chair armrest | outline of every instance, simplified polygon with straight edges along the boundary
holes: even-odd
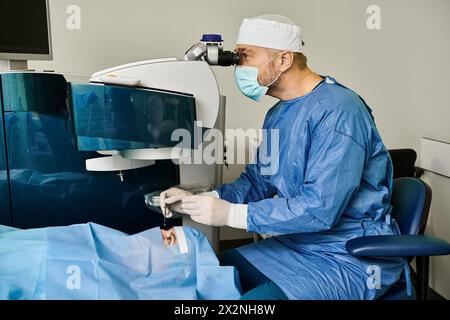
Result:
[[[420,179],[421,177],[424,173],[424,169],[420,167],[415,166],[414,169],[415,178],[416,178]]]
[[[406,257],[429,256],[446,255],[450,254],[450,244],[446,241],[435,237],[420,235],[399,235],[397,236],[369,236],[356,238],[351,240],[346,243],[346,248],[349,253],[354,256],[367,257]]]

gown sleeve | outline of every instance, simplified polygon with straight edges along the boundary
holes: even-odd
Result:
[[[238,203],[245,204],[274,196],[277,190],[271,186],[269,182],[261,175],[261,171],[258,163],[247,165],[245,172],[241,173],[240,177],[233,182],[229,184],[222,185],[220,188],[216,189],[221,199],[234,203]]]

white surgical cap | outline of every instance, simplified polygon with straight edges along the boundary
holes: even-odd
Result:
[[[303,52],[303,42],[301,38],[301,30],[299,26],[286,17],[279,15],[269,14],[251,18],[245,18],[240,27],[236,43],[256,46],[280,50],[289,50],[295,52]]]

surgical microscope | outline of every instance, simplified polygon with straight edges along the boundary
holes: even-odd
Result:
[[[213,164],[186,164],[179,160],[187,154],[191,155],[198,147],[198,142],[190,141],[189,145],[180,147],[171,137],[174,130],[181,128],[188,131],[192,137],[214,128],[224,132],[225,97],[220,94],[217,81],[210,66],[232,66],[239,63],[239,55],[235,52],[223,50],[223,38],[217,34],[204,34],[200,41],[189,48],[181,59],[175,58],[166,58],[141,61],[119,66],[96,72],[90,79],[90,83],[70,83],[70,91],[78,149],[85,151],[95,151],[102,156],[86,160],[86,170],[91,171],[118,171],[122,180],[124,171],[153,165],[156,161],[170,159],[175,162],[179,161],[179,188],[186,189],[194,193],[205,192],[222,183],[222,158]],[[164,229],[171,228],[179,215],[164,215],[159,208],[159,195],[164,189],[145,194],[144,201],[149,209],[164,216]],[[192,226],[204,232],[214,247],[218,246],[218,228],[200,225],[188,217],[182,216],[182,224]],[[123,116],[124,112],[130,112],[134,110],[132,121],[128,123]],[[200,144],[219,143],[218,141],[202,142]],[[107,132],[104,126],[112,128]],[[224,145],[216,147],[224,149]]]

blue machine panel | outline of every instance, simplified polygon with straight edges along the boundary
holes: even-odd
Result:
[[[5,142],[3,114],[3,104],[1,99],[2,95],[1,86],[0,87],[0,224],[7,225],[11,225],[10,197],[8,173],[6,151],[5,146]]]
[[[0,74],[4,106],[3,121],[5,125],[11,196],[12,226],[26,228],[73,224],[91,221],[130,233],[138,232],[162,224],[160,215],[147,209],[145,204],[143,194],[162,189],[179,183],[178,168],[172,161],[158,161],[153,166],[124,172],[123,183],[116,172],[99,173],[85,171],[85,159],[100,157],[98,153],[92,152],[78,151],[73,125],[67,105],[67,83],[61,75],[32,73],[14,74]],[[0,189],[4,184],[4,178],[0,182]]]
[[[102,150],[113,150],[172,147],[179,143],[171,140],[172,132],[177,129],[185,129],[194,138],[194,123],[196,119],[195,106],[195,100],[193,96],[186,94],[176,93],[140,88],[134,88],[97,84],[80,84],[72,83],[70,86],[72,111],[79,150],[87,151]]]

